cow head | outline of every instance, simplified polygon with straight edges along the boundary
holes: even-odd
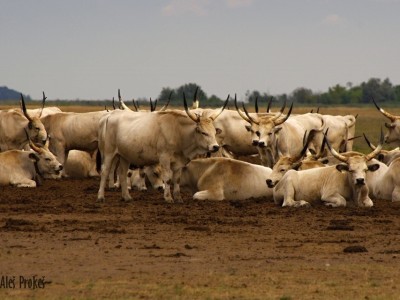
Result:
[[[152,187],[157,190],[162,191],[164,190],[164,183],[162,179],[162,169],[160,165],[159,164],[155,164],[157,165],[148,166],[144,168],[144,172]]]
[[[298,170],[302,164],[302,159],[306,153],[309,144],[314,136],[314,132],[311,132],[306,139],[307,132],[305,132],[304,137],[304,143],[303,147],[301,151],[298,155],[292,156],[281,156],[275,164],[269,177],[266,181],[268,188],[274,188],[275,186],[281,179],[286,172],[292,169]]]
[[[34,144],[30,139],[29,144],[31,148],[34,152],[30,153],[29,157],[33,160],[35,160],[38,168],[39,173],[45,178],[60,178],[60,173],[63,168],[62,164],[60,164],[52,152],[50,152],[48,148],[49,141],[48,139],[43,147],[39,147]]]
[[[387,143],[391,143],[395,142],[399,144],[400,144],[400,116],[396,116],[389,113],[384,110],[378,106],[374,99],[372,99],[373,102],[378,110],[386,117],[390,120],[390,123],[385,123],[385,127],[389,130],[385,137],[385,142]]]
[[[38,144],[42,146],[46,143],[47,137],[47,133],[45,128],[43,124],[40,119],[43,109],[43,105],[41,111],[39,115],[40,116],[35,116],[31,117],[28,113],[26,109],[26,107],[23,95],[21,93],[21,107],[24,115],[28,121],[28,124],[26,130],[28,134],[29,140],[30,138],[33,142]],[[44,106],[44,102],[46,98],[43,92],[43,104]]]
[[[293,103],[292,104],[289,111],[287,115],[282,117],[283,110],[285,109],[286,103],[285,101],[279,113],[272,115],[259,116],[256,118],[253,117],[248,113],[246,108],[242,102],[243,112],[239,109],[237,104],[236,95],[235,96],[235,105],[236,109],[239,114],[244,120],[250,124],[245,127],[251,134],[252,144],[259,147],[263,148],[272,145],[273,135],[277,134],[281,128],[277,127],[286,121],[289,117],[292,111]]]
[[[345,156],[335,151],[331,146],[327,140],[326,143],[329,150],[335,158],[342,162],[342,163],[336,165],[336,169],[340,172],[348,172],[349,182],[356,194],[360,192],[364,191],[368,189],[366,185],[366,172],[371,171],[373,172],[379,169],[379,164],[373,164],[367,163],[378,154],[382,148],[384,140],[384,135],[381,129],[381,134],[380,141],[379,145],[370,153],[366,155],[363,154],[359,155]],[[356,203],[360,206],[372,206],[372,201],[368,197],[364,197],[361,203]]]
[[[185,111],[188,117],[196,123],[195,132],[195,143],[197,147],[201,148],[206,152],[214,152],[218,151],[220,147],[216,139],[216,134],[221,134],[221,129],[214,127],[213,122],[224,110],[229,100],[229,94],[223,106],[219,109],[215,111],[210,115],[203,114],[199,113],[194,113],[189,110],[184,92],[183,94]],[[196,99],[197,90],[196,88],[195,99]]]

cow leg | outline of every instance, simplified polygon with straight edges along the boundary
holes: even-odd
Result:
[[[118,175],[116,181],[115,178],[115,174],[119,164],[119,160],[118,159],[114,159],[111,165],[110,171],[108,177],[108,186],[110,189],[115,188],[119,188],[120,186],[119,177]]]
[[[219,189],[205,190],[197,192],[193,195],[193,199],[196,200],[214,200],[219,201],[224,200],[224,195],[222,190],[221,188]]]
[[[326,203],[324,204],[327,206],[335,207],[344,206],[345,208],[346,204],[346,200],[343,196],[338,193],[334,193],[336,194],[325,196],[323,195],[321,198],[322,201]]]
[[[91,155],[91,163],[89,172],[88,176],[91,177],[98,177],[99,175],[96,168],[96,158],[98,150],[94,150],[90,155]]]
[[[28,179],[23,178],[25,179],[14,180],[16,181],[12,181],[9,183],[13,186],[20,187],[35,187],[37,186],[35,181],[33,180]]]
[[[164,200],[169,203],[173,203],[174,201],[171,194],[170,188],[172,180],[172,171],[170,168],[170,162],[169,158],[163,156],[161,157],[160,158],[160,164],[162,172],[162,178],[164,182],[165,186],[164,191]]]
[[[181,168],[177,170],[175,170],[173,171],[172,178],[174,187],[173,192],[173,198],[179,203],[183,203],[182,197],[180,191],[180,184],[181,172]]]
[[[400,186],[396,186],[393,191],[392,196],[392,202],[396,202],[400,201]]]
[[[122,157],[120,157],[119,162],[119,175],[121,188],[122,194],[122,199],[125,201],[130,201],[133,199],[132,198],[129,193],[127,182],[127,174],[129,167],[129,162],[125,159]]]
[[[288,177],[285,184],[284,188],[283,197],[284,198],[283,202],[282,207],[293,207],[310,206],[309,202],[302,200],[295,200],[295,190],[292,178]]]
[[[105,200],[104,193],[106,182],[108,178],[110,172],[111,166],[113,161],[118,159],[118,157],[114,154],[110,155],[104,155],[104,158],[101,170],[101,177],[99,189],[98,194],[97,201],[104,202]]]

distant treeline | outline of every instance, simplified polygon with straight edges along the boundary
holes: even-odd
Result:
[[[268,100],[272,97],[274,101],[282,101],[286,99],[287,101],[302,105],[320,106],[329,105],[357,105],[370,104],[373,98],[379,102],[384,102],[388,105],[396,105],[400,104],[400,85],[393,85],[388,78],[382,80],[378,78],[371,78],[367,82],[363,82],[359,85],[353,85],[350,81],[344,86],[338,84],[330,88],[325,92],[315,92],[310,89],[302,87],[295,89],[292,93],[288,94],[272,95],[268,93],[255,90],[253,91],[248,90],[245,95],[246,101],[253,104],[256,98],[264,102]],[[170,99],[171,106],[182,106],[183,100],[183,93],[185,93],[188,104],[191,105],[196,88],[198,88],[197,98],[200,100],[200,107],[213,107],[220,106],[224,100],[215,95],[208,96],[204,90],[198,85],[194,83],[188,83],[177,88],[163,87],[158,98],[153,100],[153,102],[158,101],[158,107],[162,106]],[[49,100],[46,105],[94,105],[105,106],[111,110],[113,106],[113,101],[109,100]],[[14,103],[20,99],[20,92],[3,87],[0,87],[0,103],[5,104],[10,103]],[[149,99],[135,99],[135,103],[141,108],[149,109]],[[124,99],[125,104],[133,108],[132,99]],[[118,100],[115,100],[114,106],[118,107]],[[24,96],[27,101],[32,99],[28,96]],[[235,95],[231,95],[232,100]]]

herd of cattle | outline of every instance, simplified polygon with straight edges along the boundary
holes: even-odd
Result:
[[[151,103],[150,111],[129,108],[124,104],[118,90],[119,104],[118,109],[83,113],[63,112],[58,107],[44,107],[46,98],[43,92],[43,106],[39,109],[27,109],[21,94],[21,108],[0,111],[0,185],[11,185],[19,187],[36,187],[43,178],[84,177],[101,176],[97,201],[105,201],[105,188],[121,187],[123,201],[131,200],[129,189],[133,187],[146,191],[148,185],[163,192],[166,202],[182,202],[180,187],[185,186],[194,192],[193,198],[199,200],[239,200],[254,197],[265,197],[282,206],[303,206],[321,200],[328,206],[346,206],[347,200],[359,206],[372,207],[372,199],[400,200],[400,149],[382,150],[383,143],[400,143],[400,116],[393,115],[380,108],[373,99],[376,108],[391,121],[385,124],[389,132],[384,136],[382,129],[378,145],[374,145],[366,139],[372,151],[367,154],[352,151],[357,116],[326,115],[318,113],[292,114],[293,103],[285,114],[286,103],[276,112],[271,111],[269,104],[266,112],[259,112],[256,100],[255,112],[249,113],[243,103],[240,109],[235,96],[235,110],[225,109],[229,100],[229,95],[220,109],[198,109],[197,90],[193,100],[193,107],[189,108],[184,93],[183,98],[184,110],[168,109],[168,104],[159,110]],[[248,156],[259,160],[259,164],[253,164],[237,159]]]

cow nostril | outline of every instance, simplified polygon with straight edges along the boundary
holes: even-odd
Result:
[[[214,153],[215,152],[219,150],[219,146],[218,145],[214,145],[213,148]]]
[[[266,181],[267,185],[268,185],[272,184],[272,180],[271,179],[267,179]]]
[[[63,165],[60,165],[59,168],[59,170],[63,170]]]
[[[261,141],[259,141],[258,144],[259,147],[264,147],[265,145],[265,143]]]
[[[252,143],[253,146],[256,146],[260,143],[256,140],[253,140]]]
[[[357,184],[364,184],[364,178],[357,178],[356,180]]]
[[[160,186],[156,189],[160,192],[162,192],[164,190],[162,186]]]

